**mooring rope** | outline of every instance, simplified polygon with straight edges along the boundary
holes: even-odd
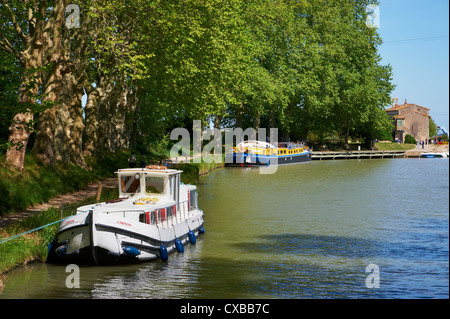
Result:
[[[0,239],[0,244],[2,244],[6,242],[23,236],[34,232],[49,226],[53,225],[62,221],[69,218],[73,217],[74,216],[71,216],[67,217],[57,221],[51,223],[34,229],[26,231],[22,233],[14,235],[10,237],[4,239]]]

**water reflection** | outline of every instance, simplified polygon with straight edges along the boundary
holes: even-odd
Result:
[[[0,298],[26,298],[30,299],[49,298],[55,299],[62,298],[81,298],[85,299],[98,298],[106,299],[127,298],[155,298],[189,298],[192,290],[196,290],[197,277],[196,275],[203,243],[203,239],[199,237],[195,246],[186,245],[184,254],[176,253],[170,254],[168,264],[158,261],[142,264],[119,266],[80,266],[80,288],[67,288],[66,280],[70,272],[66,272],[66,267],[62,265],[53,265],[38,263],[16,269],[9,273],[5,288],[1,294]]]
[[[139,266],[132,271],[115,273],[95,281],[91,290],[92,298],[100,298],[104,299],[119,298],[149,298],[158,299],[187,298],[192,295],[192,290],[195,291],[198,279],[199,255],[202,249],[202,240],[199,239],[195,247],[186,247],[184,254],[175,253],[170,255],[169,262],[165,263],[158,261]]]

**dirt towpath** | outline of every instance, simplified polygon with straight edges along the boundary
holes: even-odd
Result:
[[[4,216],[0,216],[0,228],[5,227],[13,223],[21,221],[34,214],[47,210],[52,207],[59,207],[70,204],[92,197],[96,196],[99,188],[100,182],[103,189],[108,188],[117,188],[117,177],[105,179],[99,182],[95,182],[90,184],[84,189],[76,192],[59,195],[53,198],[47,202],[39,205],[34,206],[29,208],[24,211],[11,214]]]

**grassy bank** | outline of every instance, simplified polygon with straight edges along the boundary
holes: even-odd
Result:
[[[0,228],[0,242],[5,239],[18,234],[29,233],[14,239],[0,243],[0,291],[3,284],[2,283],[5,279],[4,274],[15,267],[25,265],[30,262],[39,261],[45,261],[47,257],[47,248],[49,244],[53,239],[58,228],[59,223],[54,224],[32,232],[30,231],[61,220],[61,211],[55,207],[48,210],[31,216],[23,221],[16,223],[4,228]],[[118,194],[118,190],[104,189],[100,201],[117,198]],[[95,201],[94,196],[77,202],[80,205]]]
[[[404,144],[389,142],[378,142],[376,143],[375,144],[375,148],[382,151],[399,150],[407,150],[414,149],[416,146],[416,144]]]
[[[0,201],[0,216],[12,213],[16,211],[24,210],[28,207],[46,202],[57,195],[77,191],[86,187],[90,183],[108,177],[112,177],[118,168],[127,166],[128,153],[113,154],[99,159],[86,158],[86,161],[90,168],[89,170],[73,165],[65,167],[60,164],[55,168],[42,162],[40,159],[32,154],[27,155],[25,162],[25,167],[23,172],[19,172],[0,163],[0,194],[2,194]]]
[[[58,225],[53,225],[9,241],[0,244],[0,289],[2,285],[1,280],[2,274],[18,266],[24,265],[33,261],[42,261],[46,259],[47,253],[47,246],[53,238]],[[59,220],[60,213],[59,210],[53,208],[38,215],[35,215],[19,223],[0,229],[0,241],[5,238],[28,231],[53,222]]]

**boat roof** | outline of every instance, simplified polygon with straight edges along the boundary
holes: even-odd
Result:
[[[117,174],[122,173],[120,174],[135,173],[144,173],[151,174],[166,175],[170,175],[182,173],[184,171],[174,169],[170,169],[165,166],[156,166],[150,167],[148,166],[144,168],[128,168],[120,169],[116,172],[115,173]]]
[[[237,146],[238,146],[242,145],[246,147],[263,148],[276,148],[275,146],[269,143],[263,141],[253,140],[247,140],[249,141],[244,141],[238,144]]]

